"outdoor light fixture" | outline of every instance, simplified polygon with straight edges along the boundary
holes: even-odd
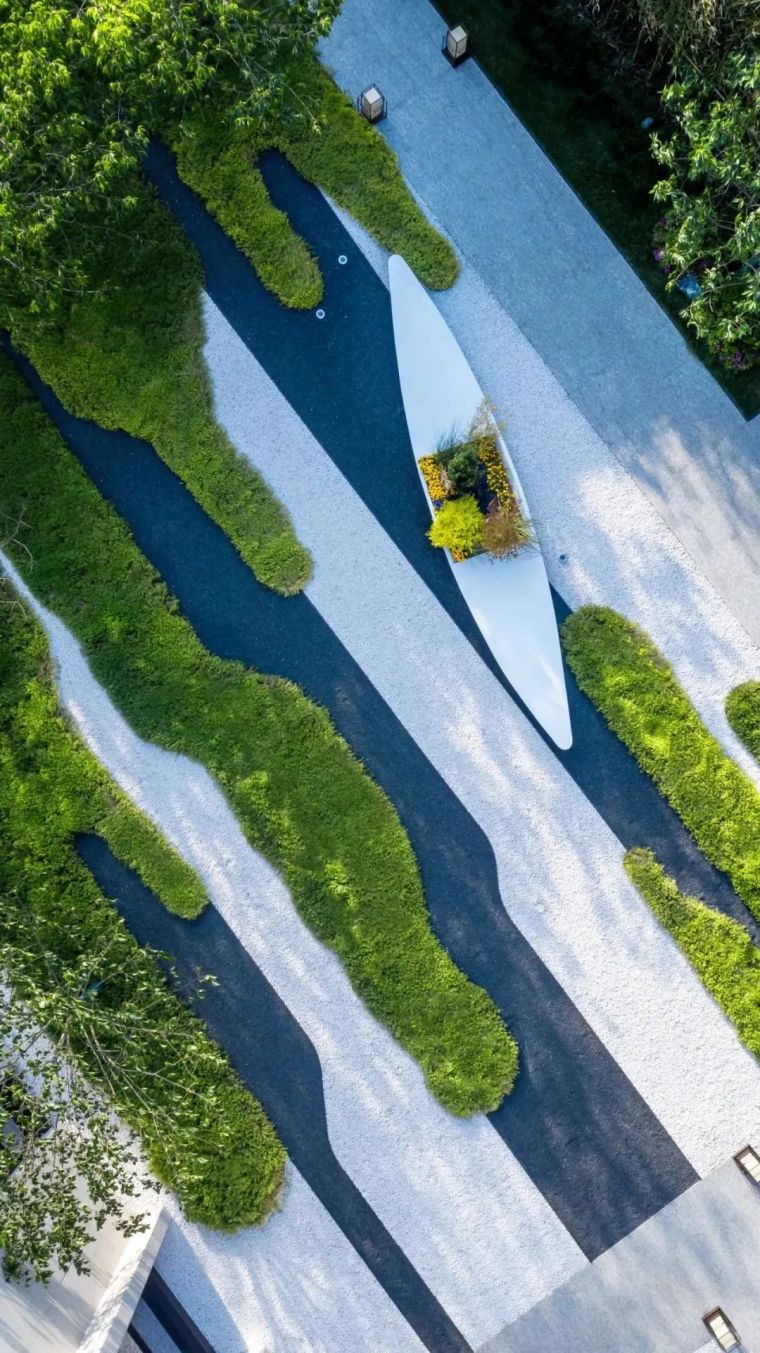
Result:
[[[470,53],[469,48],[469,35],[462,25],[458,25],[446,31],[441,50],[452,66],[456,67],[464,61]]]
[[[740,1168],[748,1177],[754,1185],[760,1185],[760,1157],[753,1147],[747,1145],[734,1156],[734,1160]]]
[[[728,1353],[732,1350],[741,1349],[741,1342],[736,1332],[720,1308],[717,1308],[703,1317],[703,1322],[714,1339],[718,1347]]]
[[[383,119],[387,112],[387,102],[385,97],[376,85],[371,85],[362,92],[357,101],[357,110],[371,123],[375,123]]]

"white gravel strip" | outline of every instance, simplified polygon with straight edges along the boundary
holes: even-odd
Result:
[[[227,1237],[187,1223],[170,1203],[172,1219],[156,1263],[161,1276],[219,1353],[420,1353],[424,1346],[389,1299],[299,1173],[290,1164],[284,1206],[264,1226]],[[154,1334],[156,1323],[147,1311],[148,1320],[137,1318],[138,1331],[152,1334],[154,1353],[175,1353],[171,1342]]]
[[[312,551],[317,566],[307,593],[422,749],[487,834],[495,851],[504,900],[510,914],[699,1172],[707,1173],[743,1142],[760,1134],[760,1072],[670,939],[656,923],[622,871],[620,844],[308,431],[217,309],[206,301],[207,357],[215,394],[217,416],[235,445],[259,467],[291,512],[299,537]],[[701,628],[705,593],[696,588],[680,602],[690,610],[692,635]],[[659,518],[649,546],[654,552],[653,586],[664,533]],[[679,602],[668,570],[666,591],[659,599],[663,611]],[[524,481],[529,500],[534,489],[535,469]],[[626,577],[622,556],[616,577]]]
[[[95,754],[134,802],[149,815],[202,878],[213,902],[316,1046],[322,1068],[330,1141],[339,1161],[466,1338],[477,1346],[586,1263],[578,1247],[485,1118],[462,1122],[442,1110],[427,1092],[419,1068],[366,1010],[354,994],[336,957],[319,943],[301,921],[283,883],[265,861],[250,849],[220,790],[202,766],[138,739],[93,676],[74,638],[64,625],[37,603],[10,566],[9,573],[46,628],[57,669],[62,704]]]

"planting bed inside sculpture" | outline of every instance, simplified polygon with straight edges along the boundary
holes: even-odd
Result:
[[[495,559],[508,558],[536,543],[531,524],[520,508],[499,448],[500,429],[489,406],[483,401],[467,433],[453,431],[441,440],[436,451],[417,460],[435,513],[428,535],[434,546],[448,549],[454,562],[460,562],[485,552]]]

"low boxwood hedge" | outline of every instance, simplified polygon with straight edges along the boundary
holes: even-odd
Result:
[[[432,1093],[451,1111],[461,1114],[493,1110],[512,1086],[517,1072],[517,1049],[489,996],[461,973],[432,932],[413,850],[391,804],[362,768],[325,713],[291,683],[215,657],[205,650],[116,514],[102,498],[16,374],[5,362],[0,369],[0,499],[14,519],[28,523],[22,546],[10,544],[14,561],[38,594],[78,635],[101,682],[140,735],[203,762],[221,783],[251,843],[282,873],[306,922],[340,958],[358,995],[420,1064]]]
[[[612,610],[588,605],[573,613],[564,623],[562,635],[566,659],[579,684],[676,811],[708,859],[727,874],[740,897],[756,916],[760,917],[760,793],[705,726],[666,661],[641,629]]]
[[[742,925],[694,898],[682,894],[673,880],[668,877],[652,852],[645,849],[633,849],[625,855],[625,867],[631,879],[658,919],[677,942],[702,982],[734,1025],[743,1043],[756,1056],[760,1055],[760,953]]]
[[[198,1021],[169,987],[153,956],[141,950],[80,860],[75,847],[76,833],[97,832],[123,861],[136,869],[165,905],[185,916],[196,916],[205,901],[199,880],[113,782],[59,712],[44,633],[5,584],[0,582],[0,942],[6,974],[22,993],[31,986],[45,992],[49,1023],[55,1026],[59,972],[91,972],[98,983],[90,1020],[97,1033],[98,1056],[87,1038],[76,1039],[67,1023],[68,1047],[89,1079],[100,1083],[125,1121],[139,1134],[146,1157],[158,1178],[176,1194],[187,1217],[224,1231],[262,1221],[274,1205],[283,1177],[285,1152],[267,1118]]]

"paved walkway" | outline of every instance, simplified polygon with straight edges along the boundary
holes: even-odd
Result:
[[[711,1341],[706,1342],[702,1315],[718,1306],[730,1317],[746,1350],[760,1348],[760,1313],[757,1260],[760,1237],[760,1196],[731,1159],[558,1289],[484,1346],[480,1353],[546,1353],[546,1349],[574,1353],[619,1349],[637,1353],[706,1353],[717,1346]]]
[[[760,641],[760,611],[756,602],[760,571],[760,416],[748,423],[688,349],[679,333],[482,72],[472,61],[453,71],[439,53],[443,21],[427,0],[346,0],[322,55],[349,94],[376,80],[388,98],[390,113],[383,129],[397,153],[409,183],[541,355],[585,417],[634,476],[680,540],[756,640]]]

